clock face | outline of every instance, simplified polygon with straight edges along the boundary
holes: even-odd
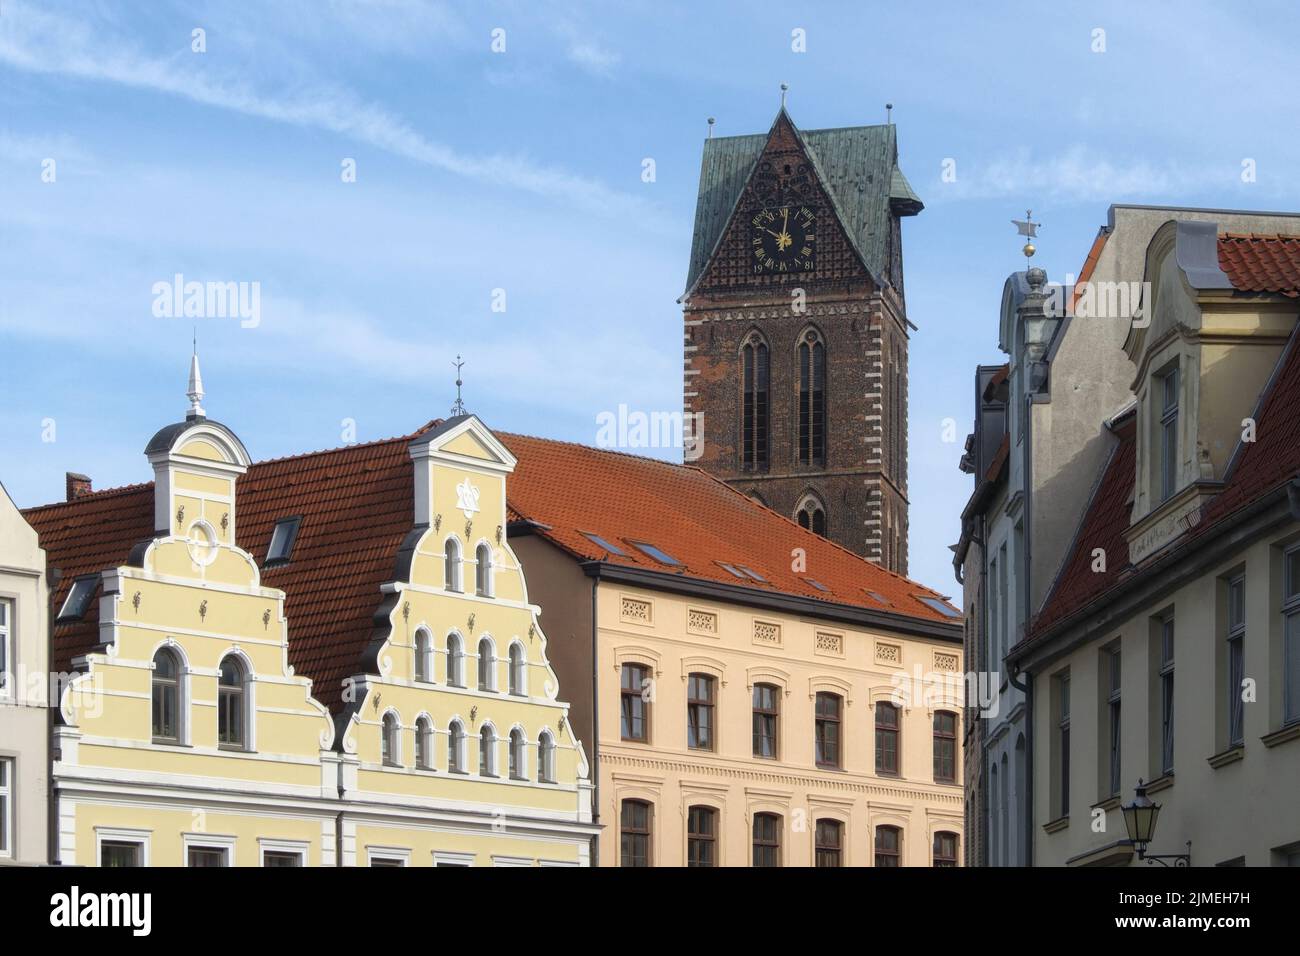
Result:
[[[810,207],[801,205],[788,205],[762,209],[751,218],[751,243],[754,273],[797,273],[811,271],[814,264],[816,236],[816,214]]]

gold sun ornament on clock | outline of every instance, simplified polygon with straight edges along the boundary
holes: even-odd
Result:
[[[793,204],[766,208],[759,211],[751,218],[751,245],[753,260],[753,272],[778,274],[808,272],[814,268],[816,241],[816,214],[809,206]]]

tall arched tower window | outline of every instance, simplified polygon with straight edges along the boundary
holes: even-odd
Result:
[[[747,471],[767,470],[769,460],[770,362],[768,346],[759,333],[755,331],[749,334],[742,348],[743,387],[742,418],[743,468]]]
[[[816,330],[809,329],[801,336],[798,348],[799,378],[798,441],[798,460],[800,464],[821,466],[825,463],[826,431],[826,408],[825,399],[826,377],[826,361],[825,346],[821,336]]]

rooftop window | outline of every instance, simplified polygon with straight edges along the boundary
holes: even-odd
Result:
[[[871,598],[882,605],[891,606],[891,602],[878,592],[868,590],[864,592]]]
[[[804,578],[805,582],[817,589],[821,591],[829,593],[829,589],[823,584],[815,579],[809,578]]]
[[[279,519],[274,528],[268,550],[265,565],[269,567],[274,565],[287,563],[290,559],[301,520],[300,516]]]
[[[716,563],[735,577],[742,580],[748,580],[747,576],[736,567],[728,563],[720,561]]]
[[[762,583],[766,583],[767,579],[760,574],[745,566],[737,565],[737,568],[752,580]]]
[[[661,549],[652,544],[644,542],[633,541],[629,539],[628,543],[658,562],[669,566],[680,567],[682,563]]]
[[[57,618],[57,623],[79,620],[83,618],[98,585],[100,578],[98,574],[80,576],[74,580],[64,604]]]
[[[949,618],[961,618],[963,613],[951,607],[944,601],[936,598],[924,597],[918,596],[918,600],[925,605]]]
[[[586,532],[579,532],[596,545],[612,555],[626,556],[626,554],[623,550],[611,543],[601,536],[594,533]]]

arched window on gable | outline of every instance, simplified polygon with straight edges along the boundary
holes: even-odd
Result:
[[[543,731],[539,737],[538,748],[538,782],[555,783],[555,746],[554,739],[549,731]]]
[[[218,694],[218,745],[224,748],[242,749],[248,746],[247,682],[248,678],[247,670],[239,658],[231,653],[222,660],[219,671]]]
[[[452,772],[465,773],[465,731],[461,722],[457,720],[452,722],[449,728],[448,745],[448,770]]]
[[[172,649],[164,647],[156,653],[153,661],[152,688],[152,737],[155,742],[178,743],[182,738],[181,716],[182,712],[182,668],[179,656]]]
[[[492,552],[490,546],[485,542],[479,544],[476,549],[476,592],[477,596],[491,597],[493,593],[492,568]]]
[[[798,434],[798,460],[801,465],[820,466],[826,464],[826,350],[821,335],[813,328],[804,333],[798,346],[799,385]]]
[[[454,687],[464,687],[464,655],[463,646],[460,636],[453,633],[447,637],[447,685]]]
[[[444,565],[445,577],[444,586],[446,590],[458,592],[462,590],[462,566],[461,551],[459,543],[455,538],[448,538],[444,547]]]
[[[381,734],[381,754],[383,764],[389,766],[401,766],[400,741],[400,727],[396,715],[391,711],[384,714],[382,721]]]
[[[433,678],[432,638],[428,630],[421,628],[416,632],[414,651],[414,679],[419,682],[430,682]]]
[[[509,651],[509,694],[519,696],[527,696],[527,663],[526,656],[523,646],[517,642],[511,644]]]
[[[480,748],[479,772],[481,776],[490,777],[496,776],[496,736],[494,728],[489,724],[485,724],[479,733]]]
[[[509,744],[509,778],[518,780],[527,778],[526,750],[527,746],[525,735],[519,728],[515,728],[510,731]]]
[[[429,770],[433,769],[433,746],[434,734],[431,720],[426,716],[422,716],[416,721],[415,738],[415,764],[418,769]]]
[[[496,661],[493,643],[489,638],[485,637],[480,640],[478,647],[478,690],[492,692],[496,691]]]
[[[770,358],[768,345],[757,331],[753,331],[747,337],[742,348],[742,464],[745,471],[767,471],[769,461],[770,379]]]

